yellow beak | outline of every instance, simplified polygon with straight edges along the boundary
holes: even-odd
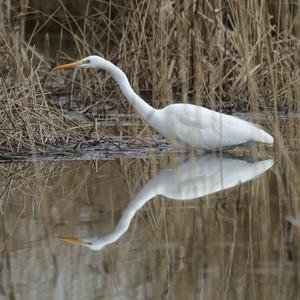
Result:
[[[84,245],[88,244],[84,241],[78,238],[68,237],[59,236],[54,238],[57,238],[55,239],[61,240],[70,244],[76,244]]]
[[[76,62],[65,64],[54,67],[54,69],[65,69],[74,68],[79,66],[84,62],[80,61],[76,61]]]

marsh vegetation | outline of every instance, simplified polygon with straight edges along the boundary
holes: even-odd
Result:
[[[299,235],[300,198],[299,77],[300,1],[241,1],[145,0],[78,1],[0,0],[0,156],[1,278],[1,295],[8,298],[37,299],[98,299],[122,298],[129,299],[193,299],[201,297],[205,299],[296,299],[300,289],[298,265],[300,252]],[[170,165],[185,155],[170,147],[165,140],[139,118],[125,100],[108,74],[94,71],[59,71],[51,69],[58,64],[76,60],[90,54],[104,56],[122,68],[136,91],[156,108],[179,101],[197,104],[219,111],[240,116],[263,126],[275,137],[274,148],[236,149],[231,153],[237,161],[253,162],[273,159],[274,164],[271,169],[247,182],[226,190],[207,193],[190,201],[173,201],[160,193],[147,201],[134,215],[128,228],[119,239],[96,253],[82,247],[66,245],[53,238],[58,235],[81,237],[101,237],[114,231],[123,214],[143,188],[162,170],[175,170]],[[193,152],[189,158],[198,161]]]
[[[128,76],[134,88],[153,106],[158,108],[177,101],[196,103],[229,114],[250,112],[263,113],[264,117],[257,122],[276,133],[279,129],[276,125],[265,124],[281,115],[298,112],[299,82],[298,62],[299,12],[297,4],[250,1],[244,3],[236,1],[112,1],[108,3],[104,1],[50,1],[46,3],[39,1],[23,1],[19,3],[1,0],[1,83],[0,94],[2,99],[1,118],[3,125],[0,129],[1,151],[7,157],[34,154],[78,153],[82,147],[105,143],[111,139],[129,136],[136,142],[143,140],[150,145],[157,147],[156,136],[146,124],[140,123],[142,130],[130,129],[123,125],[136,120],[130,107],[107,74],[96,74],[92,71],[72,72],[60,72],[51,70],[51,66],[93,54],[101,54],[122,68]],[[104,126],[107,120],[112,122],[114,126]]]

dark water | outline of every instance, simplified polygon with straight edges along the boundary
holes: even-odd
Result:
[[[296,299],[299,293],[300,207],[299,171],[300,161],[298,125],[300,121],[296,118],[282,120],[279,127],[274,126],[276,145],[272,148],[263,148],[242,154],[239,149],[231,155],[216,156],[208,154],[199,156],[176,153],[155,155],[140,158],[122,157],[111,160],[104,160],[12,163],[0,165],[1,183],[1,287],[0,294],[3,299],[216,299],[266,299],[273,297],[280,299]],[[68,244],[54,237],[59,236],[76,237],[86,239],[94,251],[84,246]]]

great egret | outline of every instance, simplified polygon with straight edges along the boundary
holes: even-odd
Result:
[[[191,104],[181,103],[172,104],[162,109],[154,109],[139,96],[134,91],[129,83],[128,78],[122,70],[109,61],[101,57],[93,55],[72,63],[57,66],[55,69],[77,68],[87,68],[102,69],[110,73],[116,81],[125,97],[141,116],[146,121],[155,129],[178,147],[191,148],[202,150],[220,150],[223,148],[244,144],[250,142],[259,142],[269,144],[273,144],[274,140],[272,136],[262,129],[251,123],[232,116],[216,112],[203,107]]]
[[[177,200],[189,200],[205,196],[226,189],[230,188],[250,180],[260,175],[270,168],[274,163],[272,159],[268,159],[261,161],[251,162],[227,155],[206,154],[205,156],[193,157],[185,161],[177,162],[168,166],[162,170],[148,182],[128,205],[116,227],[111,233],[101,237],[94,237],[82,239],[71,237],[56,237],[56,238],[72,244],[79,244],[87,247],[95,251],[100,250],[107,245],[112,243],[119,239],[128,229],[132,219],[138,210],[148,201],[157,195],[161,195],[170,199]]]

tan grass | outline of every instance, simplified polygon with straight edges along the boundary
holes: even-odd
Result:
[[[92,71],[73,73],[50,71],[49,65],[80,58],[89,54],[103,55],[118,65],[126,72],[134,88],[155,107],[162,107],[175,101],[186,101],[228,113],[244,111],[262,112],[275,115],[279,112],[298,111],[297,98],[299,94],[298,50],[297,5],[276,4],[251,0],[246,2],[236,1],[203,1],[181,0],[171,1],[89,1],[59,1],[59,7],[40,1],[22,1],[18,8],[8,6],[9,1],[1,0],[0,5],[3,9],[0,14],[1,44],[0,68],[1,72],[0,94],[2,99],[0,115],[3,121],[0,132],[2,150],[18,153],[24,151],[32,153],[48,151],[62,145],[70,147],[107,134],[93,118],[113,108],[129,116],[132,110],[108,75]],[[70,110],[77,113],[81,121],[75,120],[69,114]],[[124,132],[119,123],[115,132],[121,136]],[[58,98],[68,96],[67,103],[62,104]],[[135,129],[129,129],[134,137],[139,133]],[[143,134],[149,135],[150,131],[146,129]]]

